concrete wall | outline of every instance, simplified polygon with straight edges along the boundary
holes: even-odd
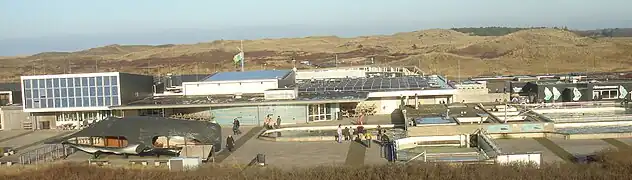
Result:
[[[469,135],[452,135],[450,136],[432,136],[412,137],[395,140],[396,144],[397,150],[407,149],[412,148],[414,148],[418,146],[422,146],[424,145],[419,145],[417,144],[423,142],[444,141],[459,142],[455,144],[438,144],[436,145],[447,146],[452,145],[456,146],[460,146],[464,147],[468,146],[469,140]]]
[[[296,72],[292,71],[289,74],[282,79],[278,80],[278,88],[286,88],[292,86],[296,83]]]
[[[343,69],[341,70],[332,69],[328,70],[302,70],[297,72],[296,79],[304,79],[302,80],[311,79],[322,79],[343,78],[362,77],[366,77],[366,71],[364,70],[355,70]]]
[[[371,98],[365,101],[360,102],[357,106],[364,106],[366,107],[375,106],[375,108],[376,114],[380,114],[382,115],[386,114],[390,114],[396,109],[398,109],[401,104],[401,102],[398,97],[386,97],[384,98]]]
[[[497,99],[510,101],[510,98],[509,93],[488,93],[488,89],[458,89],[456,94],[454,96],[454,101],[452,102],[461,102],[465,101],[467,103],[494,102]]]
[[[50,129],[56,129],[57,125],[56,124],[56,117],[54,113],[31,113],[30,119],[35,121],[37,125],[36,124],[37,129],[43,129],[46,127],[42,127],[43,122],[49,122],[50,124]]]
[[[263,94],[265,90],[279,88],[278,80],[249,80],[247,81],[230,81],[225,82],[221,81],[211,82],[193,82],[183,83],[183,88],[184,94],[188,96],[197,95],[221,95],[244,94],[254,94],[258,93]]]
[[[427,126],[422,126],[410,127],[408,132],[409,136],[433,136],[448,135],[469,134],[473,133],[478,129],[482,129],[486,130],[489,134],[496,133],[524,133],[547,132],[554,132],[554,123],[516,123],[514,124],[465,124],[461,125]],[[538,128],[540,129],[533,129]]]
[[[120,73],[119,80],[119,87],[121,102],[122,106],[133,101],[139,100],[153,95],[153,77],[151,76],[131,74],[124,73]]]
[[[24,129],[23,124],[28,121],[29,121],[28,117],[28,113],[23,112],[21,107],[19,106],[15,107],[4,106],[6,107],[0,107],[0,113],[1,127],[0,129],[5,130],[19,130]]]

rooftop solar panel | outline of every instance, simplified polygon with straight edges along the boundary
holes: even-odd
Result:
[[[414,77],[384,77],[362,78],[354,78],[342,79],[334,81],[326,80],[317,80],[301,83],[298,85],[299,91],[306,92],[322,92],[326,91],[349,92],[383,91],[388,90],[405,90],[425,88],[430,88],[429,81],[436,81],[440,79],[430,79],[426,77],[416,76]]]

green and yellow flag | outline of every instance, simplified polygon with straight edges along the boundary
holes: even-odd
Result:
[[[237,64],[244,60],[244,53],[242,52],[240,52],[234,56],[233,59],[234,63]]]

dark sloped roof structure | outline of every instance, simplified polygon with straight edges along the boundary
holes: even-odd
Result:
[[[153,147],[152,142],[152,138],[159,136],[181,136],[187,138],[191,138],[196,140],[203,144],[210,144],[221,147],[221,126],[215,123],[206,121],[198,121],[184,120],[160,117],[138,116],[130,116],[122,118],[112,117],[95,123],[80,131],[65,137],[67,139],[78,137],[94,137],[117,136],[121,136],[126,138],[129,144],[141,144],[149,147]]]

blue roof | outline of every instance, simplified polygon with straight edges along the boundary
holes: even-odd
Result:
[[[256,71],[234,72],[223,72],[217,73],[206,79],[203,81],[229,81],[250,80],[273,79],[279,79],[283,78],[291,72],[291,70],[258,70]]]

